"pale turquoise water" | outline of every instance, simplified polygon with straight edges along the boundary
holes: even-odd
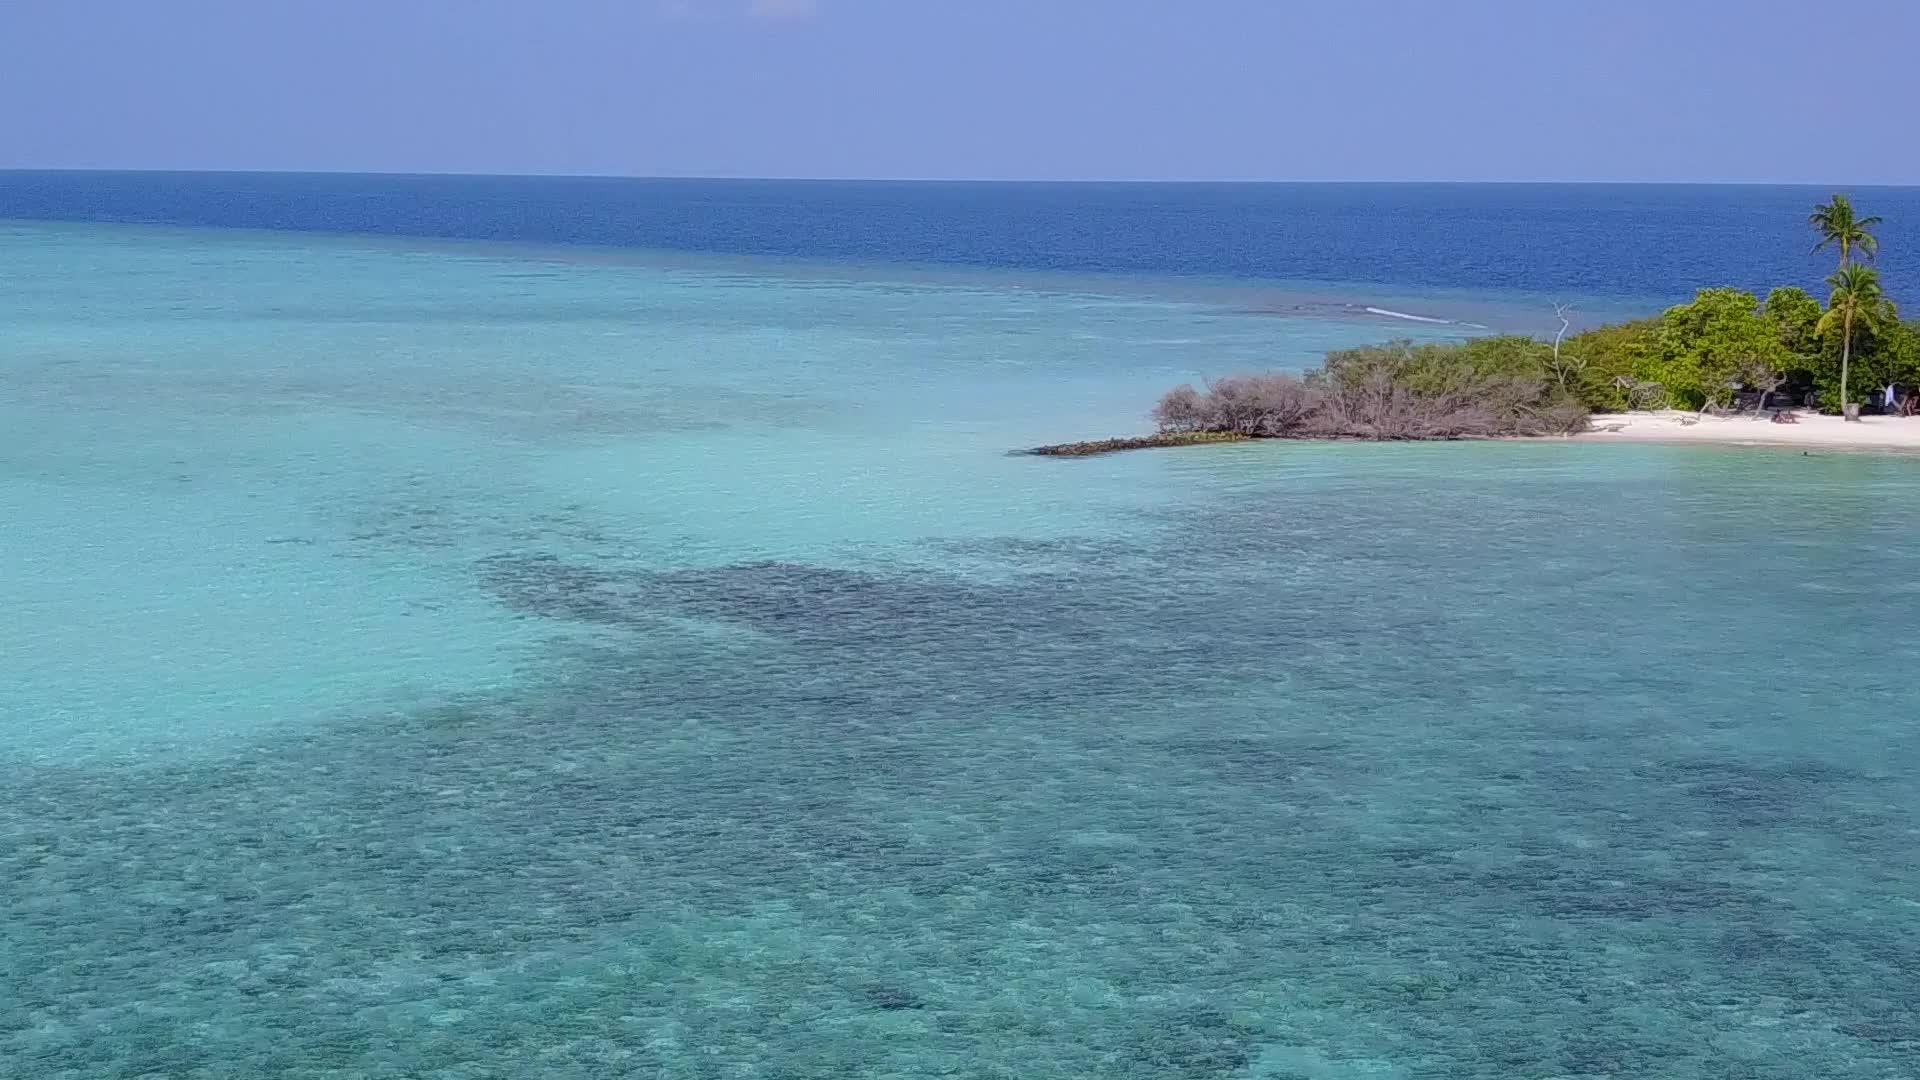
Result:
[[[1004,456],[1010,446],[1130,430],[1167,382],[1314,356],[1383,328],[1042,288],[560,259],[232,234],[0,225],[0,717],[0,1073],[29,1076],[1903,1077],[1920,1072],[1920,460],[1616,445],[1259,446],[1058,462]]]

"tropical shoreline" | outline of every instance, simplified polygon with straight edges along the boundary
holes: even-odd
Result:
[[[1048,445],[1013,451],[1015,455],[1078,458],[1137,450],[1252,442],[1555,442],[1820,450],[1857,453],[1920,454],[1920,417],[1868,417],[1856,422],[1817,414],[1801,414],[1795,423],[1782,424],[1749,415],[1721,417],[1674,410],[1655,412],[1602,414],[1593,418],[1593,426],[1586,431],[1563,435],[1470,436],[1381,440],[1345,435],[1260,436],[1222,433],[1166,433]]]
[[[1479,337],[1446,344],[1401,341],[1329,352],[1318,369],[1243,374],[1169,389],[1151,411],[1158,436],[1034,449],[1037,454],[1076,456],[1189,442],[1199,436],[1400,441],[1552,437],[1920,451],[1920,422],[1908,422],[1920,401],[1920,322],[1903,321],[1870,262],[1878,255],[1880,217],[1858,215],[1847,195],[1836,193],[1807,216],[1821,249],[1836,248],[1840,259],[1826,307],[1800,287],[1778,286],[1762,297],[1738,288],[1708,287],[1656,317],[1573,333],[1573,306],[1554,303],[1559,329],[1548,341],[1522,335]],[[1767,402],[1804,401],[1811,407],[1804,419],[1794,410],[1767,412]],[[1367,307],[1368,313],[1426,322],[1422,317]],[[1903,413],[1862,422],[1867,410]]]

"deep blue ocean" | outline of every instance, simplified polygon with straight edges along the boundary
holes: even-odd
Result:
[[[851,184],[536,179],[0,173],[0,1077],[69,1080],[577,1077],[1204,1080],[1912,1080],[1920,1056],[1920,458],[1598,442],[1235,445],[1065,461],[1007,450],[1138,430],[1164,388],[1215,374],[1311,364],[1328,350],[1391,337],[1551,329],[1549,299],[1577,300],[1586,319],[1653,312],[1703,283],[1819,283],[1803,216],[1825,192],[1782,188]],[[1889,288],[1915,304],[1920,192],[1856,190],[1881,229]]]
[[[0,172],[0,218],[130,223],[629,248],[864,264],[920,264],[1055,272],[1481,291],[1677,302],[1704,285],[1727,284],[1758,290],[1791,283],[1819,291],[1834,258],[1813,253],[1805,216],[1829,189],[1789,186],[1474,184],[1193,184],[804,181],[370,175]],[[1920,187],[1849,189],[1861,213],[1883,215],[1881,268],[1890,294],[1920,302]]]

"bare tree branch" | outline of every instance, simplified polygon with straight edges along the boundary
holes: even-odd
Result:
[[[1588,363],[1587,358],[1570,356],[1563,353],[1563,342],[1571,327],[1571,315],[1575,310],[1574,305],[1556,302],[1552,305],[1560,326],[1553,339],[1551,357],[1547,362],[1548,373],[1555,379],[1562,390],[1570,389],[1570,382],[1583,375]]]

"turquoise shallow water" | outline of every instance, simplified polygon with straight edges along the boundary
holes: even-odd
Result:
[[[1380,325],[1262,315],[1141,295],[533,258],[307,238],[69,226],[0,226],[0,658],[0,1057],[20,1076],[1906,1077],[1920,1071],[1920,709],[1920,464],[1910,459],[1622,445],[1256,446],[1057,462],[1005,456],[1007,447],[1129,430],[1165,384],[1381,337]]]

